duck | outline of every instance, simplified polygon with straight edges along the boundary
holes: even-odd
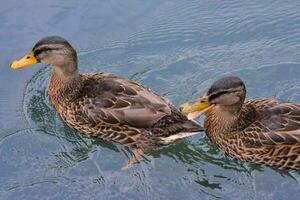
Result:
[[[183,114],[165,98],[141,84],[113,74],[101,72],[89,73],[79,73],[77,52],[67,40],[60,36],[47,36],[38,41],[34,46],[30,52],[20,59],[16,60],[11,63],[11,68],[17,70],[39,63],[45,64],[53,67],[49,88],[49,96],[52,104],[62,119],[67,125],[76,130],[91,137],[95,137],[119,143],[135,151],[134,152],[135,159],[134,163],[139,161],[143,155],[144,151],[157,147],[173,143],[178,140],[194,135],[205,130],[197,122],[190,120]]]
[[[246,98],[246,88],[244,83],[239,77],[233,76],[228,76],[215,81],[204,96],[193,101],[181,105],[181,111],[187,115],[189,119],[195,119],[205,114],[204,125],[206,134],[213,144],[223,151],[229,156],[235,159],[256,164],[266,165],[279,170],[295,170],[300,169],[300,105],[292,102],[288,102],[273,98],[251,99]]]

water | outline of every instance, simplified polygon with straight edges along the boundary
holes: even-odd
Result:
[[[58,116],[48,98],[47,90],[51,68],[39,65],[18,71],[12,71],[9,67],[10,62],[30,50],[36,41],[47,35],[61,35],[67,38],[79,52],[80,66],[81,72],[103,71],[121,75],[143,83],[171,100],[177,106],[181,103],[200,96],[215,79],[227,75],[238,75],[246,82],[249,97],[256,98],[271,96],[300,103],[300,3],[296,1],[226,1],[166,0],[148,1],[130,0],[116,1],[112,0],[80,2],[55,0],[51,1],[10,0],[1,2],[0,11],[0,167],[0,199],[279,199],[299,199],[300,191],[300,176],[299,172],[285,173],[266,167],[231,160],[213,146],[205,135],[199,135],[148,153],[144,161],[125,172],[120,170],[131,155],[130,151],[110,142],[90,139],[67,127]]]

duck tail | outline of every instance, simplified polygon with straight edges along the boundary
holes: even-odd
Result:
[[[188,120],[182,124],[182,126],[184,129],[184,130],[176,134],[170,135],[172,136],[165,137],[161,137],[159,138],[159,142],[162,144],[168,144],[176,142],[178,140],[195,135],[201,133],[199,132],[203,132],[205,129],[195,121],[193,120]]]
[[[188,120],[186,121],[182,124],[183,129],[184,128],[185,128],[184,133],[185,131],[188,132],[198,132],[205,131],[205,130],[199,123],[194,120]]]
[[[160,144],[164,144],[164,145],[173,143],[184,138],[192,136],[201,133],[199,132],[180,132],[180,133],[166,137],[161,137],[159,138],[159,142]]]

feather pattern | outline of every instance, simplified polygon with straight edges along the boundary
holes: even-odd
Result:
[[[63,79],[54,71],[52,76],[49,90],[51,101],[63,119],[67,124],[76,129],[89,135],[117,142],[133,148],[145,149],[166,143],[162,139],[181,132],[195,132],[203,130],[202,127],[195,122],[189,120],[174,107],[169,101],[142,85],[124,78],[105,73],[96,73],[80,74],[78,77],[70,79]]]
[[[169,101],[142,85],[124,78],[105,73],[92,73],[80,74],[78,71],[78,63],[77,52],[67,40],[59,36],[47,36],[37,42],[29,53],[19,60],[12,61],[11,67],[14,69],[20,69],[41,62],[41,63],[54,66],[49,88],[49,94],[52,104],[65,122],[71,127],[90,136],[98,137],[120,143],[134,149],[133,156],[124,168],[128,168],[133,164],[139,162],[143,157],[144,151],[150,148],[171,143],[183,138],[191,136],[200,131],[204,130],[198,123],[188,120],[186,116],[180,113]]]
[[[284,102],[276,99],[267,99],[253,100],[247,99],[243,105],[238,116],[230,123],[223,118],[222,115],[218,109],[212,109],[207,113],[207,117],[205,121],[205,126],[207,129],[207,134],[213,142],[231,156],[242,160],[261,164],[265,164],[280,169],[284,169],[288,170],[293,169],[300,169],[300,105],[288,102]]]

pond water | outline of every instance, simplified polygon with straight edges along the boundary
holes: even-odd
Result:
[[[23,70],[12,71],[9,66],[13,59],[18,58],[31,49],[36,41],[45,36],[54,34],[64,36],[75,46],[79,54],[81,72],[101,71],[114,73],[140,82],[170,99],[177,106],[183,102],[200,96],[215,79],[228,75],[236,75],[241,77],[247,85],[248,98],[273,97],[300,103],[300,1],[255,1],[164,0],[146,1],[137,0],[73,1],[54,0],[50,1],[11,0],[1,2],[0,13],[0,199],[181,199],[300,199],[300,176],[298,172],[285,173],[267,167],[235,161],[227,157],[212,144],[205,135],[201,134],[162,148],[147,153],[146,159],[127,171],[121,171],[121,167],[129,160],[130,151],[114,143],[88,138],[67,127],[58,116],[48,98],[47,89],[52,68],[40,64]]]

